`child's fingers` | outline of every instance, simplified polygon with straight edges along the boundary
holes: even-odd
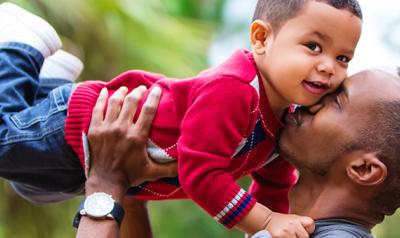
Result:
[[[144,86],[139,86],[130,92],[125,98],[119,116],[120,121],[123,122],[128,122],[132,123],[135,114],[139,103],[142,98],[145,91],[146,91],[146,87]]]
[[[304,227],[299,224],[299,225],[296,230],[295,233],[295,237],[298,238],[309,238],[310,236],[310,234],[306,231]]]
[[[114,121],[118,118],[121,108],[123,101],[127,92],[128,91],[126,87],[121,87],[116,91],[115,91],[113,95],[109,98],[108,103],[107,111],[105,117],[104,121],[110,123]]]
[[[315,230],[315,225],[314,220],[309,217],[302,217],[301,216],[300,221],[305,230],[310,234],[312,234]]]
[[[147,136],[149,133],[152,123],[154,117],[156,113],[161,94],[161,89],[158,87],[156,87],[151,90],[143,106],[138,119],[134,127],[138,130],[137,133],[143,136]]]
[[[104,117],[104,111],[108,96],[108,92],[107,88],[103,88],[100,93],[92,112],[91,125],[96,126],[100,126],[103,121]]]

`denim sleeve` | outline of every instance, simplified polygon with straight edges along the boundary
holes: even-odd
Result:
[[[73,88],[73,84],[52,80],[46,82],[39,79],[39,73],[44,59],[38,51],[30,46],[17,42],[0,43],[0,176],[13,182],[13,186],[17,192],[29,200],[38,202],[43,201],[50,201],[62,199],[67,195],[73,194],[84,186],[85,177],[77,156],[66,142],[64,138],[64,128],[68,105],[68,101]]]
[[[14,182],[49,192],[68,192],[77,189],[77,187],[84,185],[85,179],[84,173],[77,156],[69,145],[67,145],[64,136],[64,127],[67,110],[68,99],[71,92],[72,85],[64,85],[51,91],[47,98],[35,105],[27,108],[17,113],[9,114],[4,114],[0,119],[0,176]]]

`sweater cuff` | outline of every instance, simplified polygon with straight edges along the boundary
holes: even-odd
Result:
[[[254,206],[256,202],[255,198],[244,190],[245,189],[241,189],[235,194],[233,196],[226,206],[213,218],[216,220],[225,226],[225,227],[230,228],[234,227]]]

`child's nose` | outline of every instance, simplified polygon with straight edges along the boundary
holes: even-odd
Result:
[[[328,74],[326,75],[331,76],[335,74],[335,70],[334,65],[335,64],[332,60],[327,57],[317,65],[317,71],[321,73]]]

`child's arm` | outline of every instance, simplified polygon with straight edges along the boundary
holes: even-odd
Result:
[[[291,164],[279,157],[252,174],[253,180],[252,184],[250,188],[250,193],[255,196],[260,204],[256,204],[255,211],[252,210],[238,225],[238,229],[244,230],[247,229],[252,229],[254,225],[260,224],[262,219],[270,221],[268,225],[265,224],[265,229],[269,231],[273,237],[297,237],[292,235],[298,233],[298,237],[308,237],[308,234],[314,232],[314,224],[311,218],[292,215],[281,214],[283,213],[287,213],[289,208],[288,199],[288,193],[290,189],[294,184],[297,179],[294,168]],[[256,214],[256,212],[265,214]],[[274,212],[267,208],[271,208]]]
[[[236,184],[234,178],[229,172],[236,158],[232,158],[240,143],[246,136],[253,110],[257,103],[258,96],[256,92],[251,86],[234,79],[220,79],[201,87],[198,91],[194,89],[191,94],[193,98],[189,98],[188,102],[193,102],[188,109],[181,124],[181,134],[177,145],[178,155],[179,180],[182,187],[188,196],[206,211],[216,220],[228,228],[232,227],[247,214],[254,205],[256,201],[253,197]]]
[[[288,238],[309,237],[309,234],[313,233],[315,228],[314,222],[311,218],[307,217],[289,214],[284,214],[273,212],[266,207],[258,203],[257,203],[244,218],[240,221],[239,221],[235,227],[236,228],[250,235],[252,235],[259,231],[264,229],[269,231],[272,237],[283,237]]]

